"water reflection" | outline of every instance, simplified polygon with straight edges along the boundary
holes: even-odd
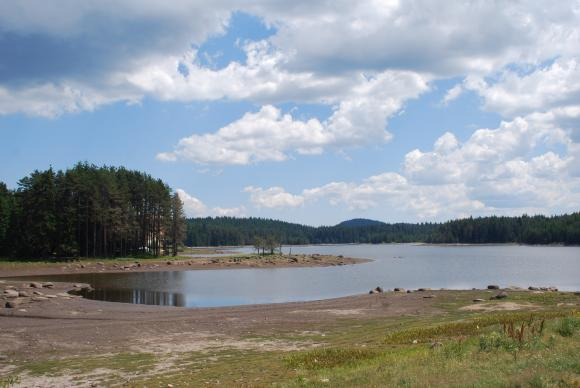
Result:
[[[129,272],[61,275],[44,277],[39,280],[79,282],[91,284],[95,290],[86,294],[86,298],[118,302],[171,306],[202,307],[315,300],[364,293],[378,285],[388,289],[396,287],[413,288],[423,287],[456,289],[483,288],[490,284],[499,284],[503,286],[555,286],[563,290],[580,290],[580,247],[478,246],[422,246],[403,244],[387,245],[349,245],[292,247],[293,254],[312,253],[331,254],[374,259],[372,263],[322,268],[280,268],[203,270],[138,273]]]
[[[187,306],[186,302],[186,298],[184,294],[164,291],[141,289],[126,289],[104,288],[97,288],[99,289],[87,290],[83,290],[80,294],[84,297],[91,299],[127,303],[138,304],[157,305],[182,307]]]

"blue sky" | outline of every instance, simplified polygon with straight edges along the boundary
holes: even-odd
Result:
[[[139,169],[164,180],[181,195],[189,216],[262,216],[315,225],[335,223],[358,216],[390,221],[437,221],[473,215],[538,213],[549,214],[577,211],[580,206],[579,160],[580,74],[577,41],[578,3],[564,2],[548,12],[526,2],[508,7],[471,8],[469,4],[434,7],[427,1],[412,9],[393,1],[324,5],[261,3],[206,6],[187,1],[173,6],[120,2],[124,17],[110,11],[103,2],[84,7],[52,0],[53,7],[43,11],[21,3],[0,5],[0,180],[15,190],[19,179],[36,169],[65,169],[80,161]],[[534,16],[535,26],[522,28],[516,17]],[[480,23],[481,14],[493,15],[495,23]],[[52,12],[50,21],[41,15]]]

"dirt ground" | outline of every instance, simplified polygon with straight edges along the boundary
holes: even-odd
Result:
[[[16,308],[0,308],[0,354],[19,360],[32,360],[50,357],[97,354],[117,351],[121,348],[133,351],[149,351],[156,352],[180,348],[193,350],[217,345],[253,346],[237,342],[240,336],[270,336],[278,332],[307,331],[318,325],[330,325],[339,318],[376,318],[441,312],[433,306],[435,298],[424,298],[421,292],[410,294],[390,293],[356,296],[319,301],[212,308],[182,308],[127,304],[89,300],[69,295],[65,292],[75,289],[70,283],[54,283],[54,288],[29,288],[29,282],[4,281],[0,285],[0,289],[8,287],[29,292],[37,291],[43,294],[39,301],[32,298],[12,298],[22,300]],[[259,346],[296,348],[295,344],[274,343]],[[11,299],[5,298],[2,303]]]

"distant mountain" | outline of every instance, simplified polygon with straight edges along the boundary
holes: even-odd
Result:
[[[387,225],[383,222],[369,219],[359,218],[354,218],[356,219],[347,220],[340,223],[335,226],[338,227],[361,227],[378,226]]]

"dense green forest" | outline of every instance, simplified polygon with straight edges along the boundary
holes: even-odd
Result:
[[[65,171],[55,171],[51,168],[45,171],[36,171],[19,181],[17,190],[11,191],[4,184],[0,184],[0,256],[33,258],[64,257],[112,257],[121,256],[175,254],[185,235],[185,219],[181,200],[166,184],[143,173],[122,168],[102,167],[80,163],[73,168]]]
[[[549,217],[542,216],[496,217],[470,218],[450,221],[443,223],[421,223],[417,224],[405,223],[388,224],[375,221],[357,219],[352,222],[347,221],[334,226],[312,227],[280,221],[257,218],[234,218],[230,217],[204,218],[195,218],[187,220],[186,246],[249,245],[257,238],[266,238],[273,235],[283,244],[371,243],[412,242],[439,243],[514,243],[537,244],[560,244],[575,245],[580,244],[580,213]]]

